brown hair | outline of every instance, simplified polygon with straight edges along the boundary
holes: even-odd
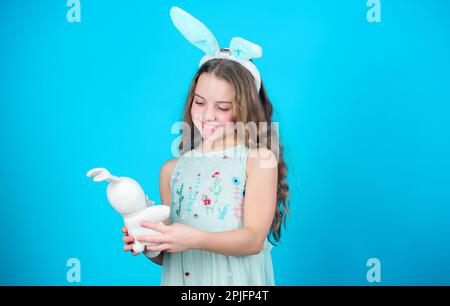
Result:
[[[190,129],[190,133],[183,131],[182,139],[179,145],[179,152],[183,153],[193,149],[200,144],[201,138],[194,137],[196,127],[194,126],[191,114],[191,108],[198,79],[202,73],[212,73],[218,78],[225,80],[235,89],[235,97],[233,103],[233,109],[234,121],[244,123],[255,122],[256,134],[257,134],[256,143],[251,143],[253,139],[249,139],[247,131],[245,137],[245,142],[248,147],[256,147],[262,143],[267,137],[264,135],[272,135],[264,145],[276,155],[278,163],[278,177],[276,207],[273,221],[268,236],[272,235],[275,240],[279,243],[281,236],[281,225],[286,226],[286,217],[289,212],[289,187],[287,181],[287,167],[283,157],[283,152],[282,147],[279,141],[279,136],[272,129],[272,118],[273,108],[265,90],[263,83],[261,81],[261,88],[258,94],[253,77],[249,71],[240,64],[230,60],[214,59],[202,65],[196,73],[190,86],[188,96],[183,114],[183,122],[188,125]],[[267,122],[268,124],[264,130],[261,130],[258,125],[259,122]]]

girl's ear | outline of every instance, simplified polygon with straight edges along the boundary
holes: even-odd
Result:
[[[221,50],[218,43],[214,36],[211,32],[205,25],[188,13],[178,7],[171,7],[170,14],[171,18],[175,26],[188,41],[200,49],[207,54],[213,56]]]
[[[254,58],[258,58],[262,56],[262,48],[258,45],[244,39],[240,37],[235,37],[231,40],[230,45],[230,51],[233,56],[240,59],[245,60],[249,60]]]

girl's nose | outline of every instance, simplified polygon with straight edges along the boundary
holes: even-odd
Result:
[[[204,113],[203,116],[205,121],[214,121],[215,119],[215,112],[213,107],[207,107],[207,108]]]

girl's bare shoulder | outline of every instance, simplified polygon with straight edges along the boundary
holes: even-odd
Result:
[[[247,174],[260,173],[260,169],[265,169],[269,168],[276,169],[278,164],[275,154],[270,150],[266,148],[259,148],[257,149],[249,149],[247,164]]]
[[[176,157],[168,160],[166,162],[165,161],[161,167],[160,174],[161,176],[170,177],[180,157]]]

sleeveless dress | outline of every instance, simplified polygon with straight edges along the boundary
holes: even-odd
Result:
[[[217,151],[205,152],[194,150],[184,153],[178,160],[173,171],[170,181],[171,194],[172,198],[171,204],[170,223],[182,223],[204,231],[217,232],[233,230],[243,226],[244,201],[246,180],[246,164],[249,150],[244,144]],[[270,253],[272,246],[266,238],[262,251],[258,254],[245,256],[230,256],[199,249],[192,249],[176,253],[164,253],[161,285],[186,285],[190,286],[203,285],[274,285],[274,279],[271,255]]]

